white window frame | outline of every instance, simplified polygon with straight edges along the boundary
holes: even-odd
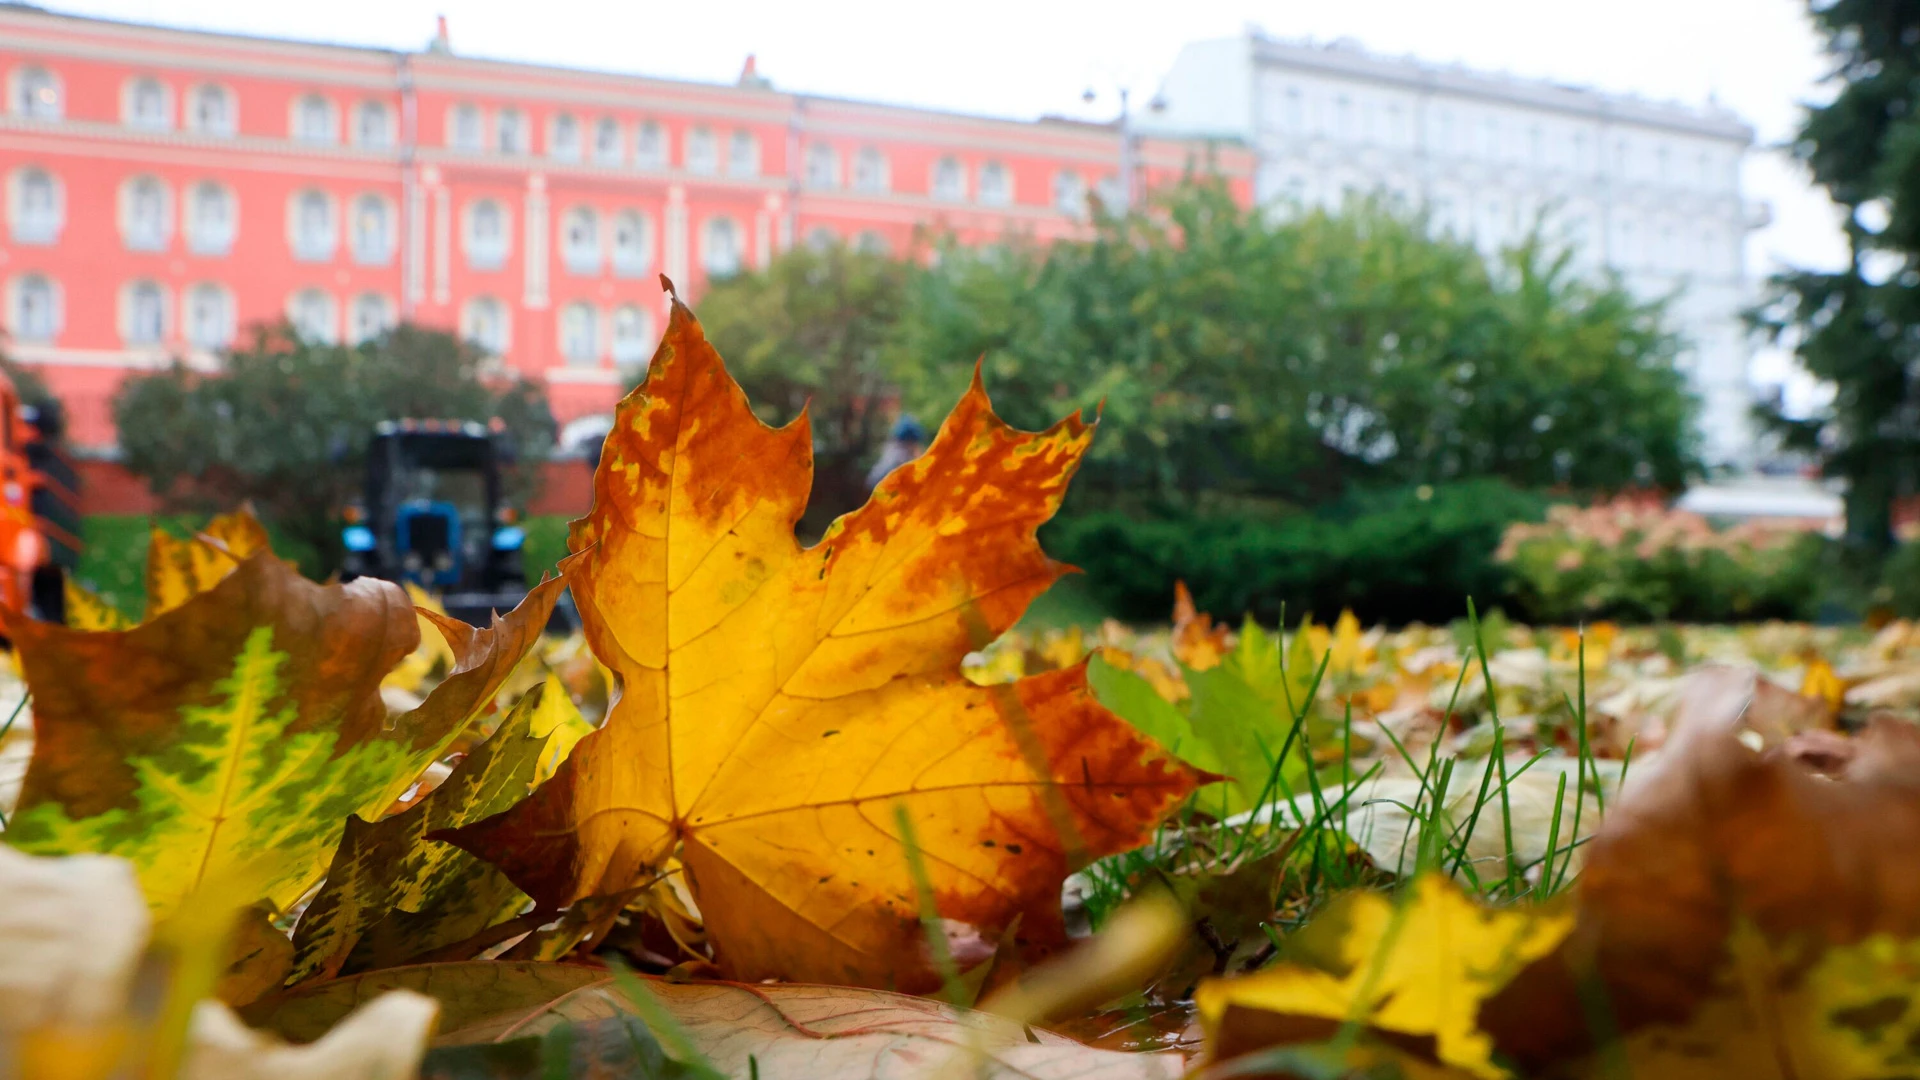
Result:
[[[572,113],[563,111],[555,114],[549,120],[547,138],[547,156],[557,160],[579,162],[584,157],[584,150],[581,123]]]
[[[166,131],[174,128],[174,113],[171,89],[164,81],[149,75],[131,77],[124,84],[122,106],[122,122],[127,127],[152,131]],[[142,115],[142,106],[147,103],[144,99],[147,92],[152,93],[153,115]]]
[[[39,246],[57,244],[64,229],[65,219],[64,186],[57,174],[43,167],[30,165],[15,170],[8,176],[8,217],[11,239],[14,244]],[[29,184],[37,178],[45,179],[50,208],[44,218],[28,213],[27,192]]]
[[[637,304],[623,304],[613,310],[611,318],[610,349],[613,362],[620,367],[633,367],[647,363],[653,347],[654,332],[652,314],[644,307]]]
[[[652,217],[643,211],[632,209],[617,211],[611,220],[609,252],[614,275],[621,277],[643,277],[652,269],[654,262],[655,232]],[[624,245],[619,240],[626,228],[637,234],[637,243]]]
[[[591,206],[572,206],[562,213],[559,219],[559,245],[563,265],[569,273],[586,276],[594,276],[600,273],[606,258],[603,223],[599,212]]]
[[[1085,176],[1076,169],[1060,169],[1053,176],[1053,205],[1056,210],[1075,218],[1084,218],[1088,212],[1088,190]]]
[[[165,286],[149,278],[126,281],[119,293],[119,330],[123,345],[134,348],[152,348],[162,346],[168,341],[170,326],[169,312],[170,304]],[[151,334],[142,333],[142,316],[152,316]],[[151,301],[151,312],[145,312],[140,310],[142,295]]]
[[[689,129],[685,144],[686,158],[683,166],[687,172],[699,175],[717,175],[720,169],[720,158],[718,144],[712,129],[704,125],[699,125]]]
[[[294,98],[290,107],[289,131],[294,141],[319,146],[337,145],[339,141],[339,121],[338,110],[333,100],[318,92],[308,92]],[[317,116],[311,106],[321,106]]]
[[[978,200],[983,205],[1001,207],[1012,205],[1016,200],[1014,180],[1011,170],[998,160],[990,160],[980,166],[977,182]]]
[[[333,259],[339,247],[340,217],[337,202],[332,194],[322,189],[304,188],[290,194],[287,211],[287,239],[295,260],[306,262],[327,262]],[[324,232],[316,231],[310,235],[308,228],[309,206],[325,206]],[[318,196],[318,202],[313,201],[312,196]]]
[[[172,192],[165,182],[150,174],[138,174],[123,181],[120,190],[120,232],[126,251],[157,252],[166,250],[170,243],[172,232]],[[152,218],[143,220],[141,211],[151,209]]]
[[[234,92],[223,84],[213,83],[201,83],[193,86],[189,92],[182,120],[187,129],[202,134],[221,136],[233,136],[237,131],[237,98]],[[201,107],[210,93],[220,101],[221,114],[211,121],[202,116]]]
[[[493,296],[482,294],[468,299],[462,307],[461,320],[461,335],[466,340],[488,356],[504,356],[510,350],[512,341],[512,312],[509,306]],[[497,335],[483,334],[480,323],[483,310],[498,318]],[[497,336],[497,341],[489,341],[488,336]]]
[[[967,171],[960,159],[952,155],[945,155],[936,160],[929,168],[929,194],[931,198],[945,202],[965,202],[967,198]]]
[[[193,347],[209,351],[217,351],[231,345],[235,334],[234,305],[231,290],[216,282],[201,282],[188,287],[182,294],[181,324],[186,341]],[[195,306],[203,298],[211,298],[218,306],[216,332],[210,336],[201,334],[202,324]]]
[[[296,291],[287,298],[287,318],[289,323],[304,339],[327,345],[336,345],[340,343],[340,312],[337,298],[325,290],[315,287],[310,287]],[[316,297],[323,301],[325,311],[323,325],[316,327],[302,325],[303,308],[306,301]]]
[[[744,269],[747,259],[745,235],[740,223],[729,215],[717,214],[707,218],[702,224],[700,234],[700,255],[701,267],[710,278],[730,277]],[[724,224],[733,237],[725,251],[716,242],[718,227]]]
[[[41,121],[58,121],[64,117],[64,84],[59,74],[51,69],[38,65],[25,65],[14,69],[9,80],[8,93],[9,111],[18,116]],[[37,88],[30,84],[37,81],[44,83]]]
[[[449,149],[472,153],[482,152],[487,145],[485,113],[478,105],[470,102],[457,102],[447,109],[445,116],[444,142]],[[466,129],[471,122],[471,132]]]
[[[635,129],[635,166],[640,169],[659,170],[668,168],[671,158],[670,135],[666,127],[657,120],[649,119],[638,124]]]
[[[619,122],[616,118],[609,116],[602,116],[595,121],[591,151],[593,161],[597,164],[608,166],[619,166],[624,158],[624,139]],[[610,143],[605,137],[609,132],[612,137]]]
[[[854,190],[866,193],[885,193],[891,190],[890,167],[887,155],[877,147],[868,146],[860,149],[854,159],[853,184]]]
[[[725,171],[727,176],[742,179],[758,177],[761,173],[761,153],[760,142],[756,134],[748,129],[736,129],[729,134],[725,157]]]
[[[524,156],[530,152],[530,135],[527,114],[515,107],[504,107],[497,110],[494,119],[494,137],[492,143],[495,152],[506,156]]]
[[[511,259],[512,246],[512,215],[510,209],[500,200],[488,197],[472,200],[463,208],[461,225],[463,254],[469,268],[477,270],[499,270]],[[491,206],[498,212],[500,223],[500,234],[497,241],[483,242],[477,234],[475,224],[483,206]]]
[[[348,230],[352,257],[357,264],[369,266],[383,266],[391,263],[397,246],[397,215],[392,200],[378,193],[366,192],[353,198]],[[375,247],[363,243],[361,223],[370,208],[376,210],[382,221],[382,232]]]
[[[356,102],[353,109],[352,136],[354,144],[359,147],[379,149],[392,147],[396,141],[394,112],[386,101],[375,99],[363,99]],[[369,119],[378,118],[378,126],[369,131]]]
[[[804,178],[807,187],[822,190],[832,190],[840,188],[840,166],[838,149],[830,143],[817,142],[807,145],[804,167]]]
[[[184,202],[187,246],[191,253],[201,255],[226,255],[230,252],[238,232],[238,201],[233,189],[218,181],[209,179],[196,182],[187,188]],[[208,221],[202,211],[205,204],[202,196],[209,192],[216,193],[221,201],[225,220],[217,225]]]
[[[390,297],[378,292],[364,292],[354,296],[347,310],[347,340],[349,344],[360,345],[373,340],[392,329],[396,324],[396,306]],[[363,323],[362,316],[368,312],[370,303],[379,306],[375,326],[369,328]]]
[[[600,323],[602,318],[597,308],[583,301],[575,301],[562,307],[556,322],[560,355],[567,365],[581,367],[598,366],[605,352]],[[575,340],[576,329],[585,329],[588,338],[583,342]]]
[[[9,282],[7,300],[8,328],[15,342],[50,344],[57,342],[64,328],[63,291],[59,282],[48,274],[30,272],[16,277]],[[28,289],[44,287],[46,304],[44,316],[46,321],[44,328],[31,325],[25,316],[24,305]]]

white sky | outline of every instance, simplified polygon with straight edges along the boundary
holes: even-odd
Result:
[[[1749,200],[1769,206],[1773,223],[1750,237],[1747,265],[1756,279],[1783,264],[1831,265],[1845,257],[1833,207],[1775,147],[1795,129],[1798,103],[1819,96],[1824,64],[1802,0],[1612,0],[1604,4],[1549,0],[983,0],[708,0],[328,0],[324,3],[248,0],[41,0],[55,10],[205,29],[404,48],[419,48],[432,33],[435,14],[447,14],[456,53],[713,81],[731,81],[749,51],[758,54],[760,71],[782,89],[1024,118],[1050,113],[1109,119],[1117,107],[1113,88],[1129,84],[1144,99],[1185,41],[1234,34],[1250,22],[1279,37],[1354,38],[1371,50],[1697,104],[1713,95],[1757,128],[1757,147],[1744,172]],[[1786,371],[1781,357],[1767,356],[1757,364],[1756,377],[1776,382]],[[1090,108],[1079,97],[1090,85],[1103,94]]]

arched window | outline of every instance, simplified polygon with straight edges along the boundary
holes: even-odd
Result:
[[[353,302],[349,324],[350,340],[353,345],[375,340],[394,326],[394,306],[385,296],[375,293],[368,293],[357,296]]]
[[[619,276],[640,276],[648,272],[653,262],[653,232],[650,218],[638,211],[626,210],[616,214],[613,223],[613,270]]]
[[[743,257],[741,232],[734,220],[726,216],[707,219],[702,240],[702,265],[710,276],[718,277],[729,276],[736,273],[741,269]]]
[[[40,274],[30,274],[15,281],[10,326],[13,339],[20,342],[49,343],[56,339],[61,327],[59,291],[52,281]]]
[[[122,339],[128,346],[154,346],[164,342],[166,330],[166,299],[162,288],[154,282],[142,280],[131,283],[122,291]]]
[[[581,158],[581,136],[579,124],[573,115],[564,112],[558,114],[552,119],[548,140],[549,155],[557,159],[575,161]]]
[[[207,350],[222,350],[231,343],[234,330],[233,306],[230,295],[224,287],[213,283],[202,283],[194,286],[188,292],[186,304],[186,337],[193,346]]]
[[[1087,213],[1087,191],[1085,179],[1080,173],[1070,170],[1064,170],[1055,174],[1053,182],[1053,199],[1056,209],[1071,216],[1082,217]]]
[[[165,130],[173,127],[168,90],[159,80],[149,77],[139,77],[128,83],[123,104],[123,114],[126,125],[151,130]]]
[[[822,252],[830,250],[840,242],[840,236],[831,226],[819,225],[809,230],[806,236],[806,244],[812,250]]]
[[[605,165],[618,165],[622,158],[621,134],[618,121],[611,117],[601,117],[596,124],[594,146],[594,157],[596,162]]]
[[[294,106],[293,126],[294,138],[303,142],[319,144],[330,144],[336,142],[338,138],[332,103],[326,98],[318,94],[308,94],[298,99]]]
[[[394,141],[392,113],[384,102],[370,100],[359,102],[355,109],[354,137],[357,144],[365,147],[378,148],[391,146]]]
[[[212,84],[203,84],[193,90],[187,115],[189,127],[204,134],[233,135],[236,129],[235,112],[230,95],[224,87]]]
[[[658,121],[648,120],[641,123],[636,131],[635,150],[636,166],[643,169],[662,169],[667,167],[669,158],[666,131]]]
[[[144,251],[165,250],[170,234],[169,194],[165,186],[156,178],[143,176],[128,181],[123,187],[122,220],[123,241],[129,250]]]
[[[196,254],[223,255],[230,251],[236,232],[237,217],[232,196],[225,187],[215,181],[202,181],[194,186],[189,197],[187,234],[189,250]]]
[[[572,303],[563,308],[560,319],[560,349],[563,356],[569,363],[583,365],[596,364],[600,357],[598,314],[592,306],[584,303]]]
[[[463,308],[461,327],[464,338],[489,355],[500,356],[507,353],[511,342],[508,310],[500,301],[489,296],[471,298]]]
[[[366,265],[383,265],[391,259],[395,244],[392,212],[387,200],[377,195],[364,194],[355,201],[352,230],[353,253],[356,261]]]
[[[41,120],[59,120],[63,114],[63,95],[59,80],[47,69],[35,66],[19,69],[15,74],[13,92],[13,111],[18,115]]]
[[[612,352],[614,362],[624,368],[646,363],[653,344],[652,321],[648,311],[636,305],[623,305],[614,311]]]
[[[465,248],[469,266],[475,269],[496,269],[504,264],[509,250],[508,229],[505,210],[497,201],[485,199],[469,205],[465,233]]]
[[[339,343],[339,330],[334,299],[330,294],[318,289],[307,289],[299,292],[289,299],[288,318],[294,330],[304,339],[328,345]]]
[[[840,179],[838,154],[832,145],[816,142],[808,147],[806,161],[806,182],[808,186],[823,189],[838,188]]]
[[[11,186],[11,235],[15,243],[40,245],[57,243],[64,224],[63,201],[58,181],[46,170],[28,167],[13,174]]]
[[[476,105],[463,103],[455,106],[449,113],[447,136],[447,143],[451,148],[468,151],[478,151],[484,147],[484,127],[482,113]]]
[[[684,165],[687,171],[696,174],[712,174],[718,172],[718,158],[717,145],[711,130],[703,126],[691,128],[686,137],[686,157]]]
[[[991,161],[981,166],[978,180],[979,202],[992,206],[1003,206],[1011,204],[1014,200],[1014,195],[1012,175],[1002,163]]]
[[[854,244],[856,250],[864,253],[882,255],[891,254],[891,245],[885,235],[875,230],[863,230],[856,236]]]
[[[727,174],[736,177],[752,177],[760,174],[759,142],[752,132],[745,130],[736,130],[731,134],[728,145]]]
[[[337,244],[337,229],[332,198],[322,192],[309,189],[294,196],[292,210],[291,244],[295,257],[307,261],[325,261],[332,258]]]
[[[579,274],[598,274],[602,261],[600,222],[598,214],[590,208],[576,207],[565,213],[562,219],[561,249],[563,262],[569,271]]]
[[[878,193],[887,191],[890,186],[889,170],[886,157],[876,147],[864,147],[856,154],[853,177],[853,186],[861,192]]]
[[[496,116],[496,148],[501,154],[518,155],[525,154],[529,150],[527,127],[524,115],[518,109],[502,108]]]
[[[966,180],[965,171],[958,159],[948,156],[940,159],[933,165],[930,183],[931,194],[934,198],[949,201],[963,201],[966,197]]]

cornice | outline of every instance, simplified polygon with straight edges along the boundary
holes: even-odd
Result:
[[[398,150],[376,150],[345,146],[326,146],[250,136],[216,136],[187,131],[156,131],[94,121],[36,121],[0,114],[0,145],[30,153],[104,157],[119,161],[136,161],[332,176],[398,182],[402,161]]]

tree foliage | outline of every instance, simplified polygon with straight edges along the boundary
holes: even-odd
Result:
[[[1844,208],[1849,264],[1836,271],[1793,269],[1776,276],[1757,320],[1794,346],[1804,367],[1836,389],[1831,405],[1813,417],[1788,419],[1774,409],[1770,417],[1792,446],[1819,454],[1828,475],[1846,479],[1849,540],[1856,549],[1878,555],[1891,549],[1894,501],[1915,491],[1920,469],[1920,290],[1920,114],[1920,7],[1909,0],[1834,0],[1809,6],[1834,66],[1828,77],[1838,91],[1829,103],[1807,109],[1794,149],[1835,203]]]
[[[544,457],[555,431],[541,388],[525,380],[501,384],[477,350],[447,333],[405,324],[368,343],[350,348],[303,340],[283,328],[262,329],[248,346],[229,353],[218,372],[199,372],[177,362],[166,370],[128,380],[112,404],[126,466],[174,505],[194,509],[251,502],[272,522],[324,555],[334,542],[333,514],[361,489],[365,444],[378,421],[411,417],[504,421],[524,464]]]
[[[892,353],[910,405],[926,409],[955,398],[975,357],[985,355],[989,384],[1004,392],[1011,421],[1029,425],[1066,407],[1102,404],[1113,433],[1096,449],[1088,482],[1111,493],[1146,493],[1178,505],[1199,496],[1276,496],[1289,501],[1325,501],[1357,482],[1407,484],[1491,475],[1521,485],[1605,489],[1637,484],[1679,485],[1695,464],[1691,430],[1693,403],[1672,363],[1678,346],[1659,304],[1637,301],[1617,283],[1594,282],[1576,274],[1570,255],[1535,237],[1491,265],[1472,246],[1434,234],[1427,221],[1372,203],[1284,218],[1238,208],[1221,189],[1196,186],[1145,213],[1100,221],[1091,239],[1042,248],[1016,243],[975,251],[947,248],[936,268],[918,277]]]

